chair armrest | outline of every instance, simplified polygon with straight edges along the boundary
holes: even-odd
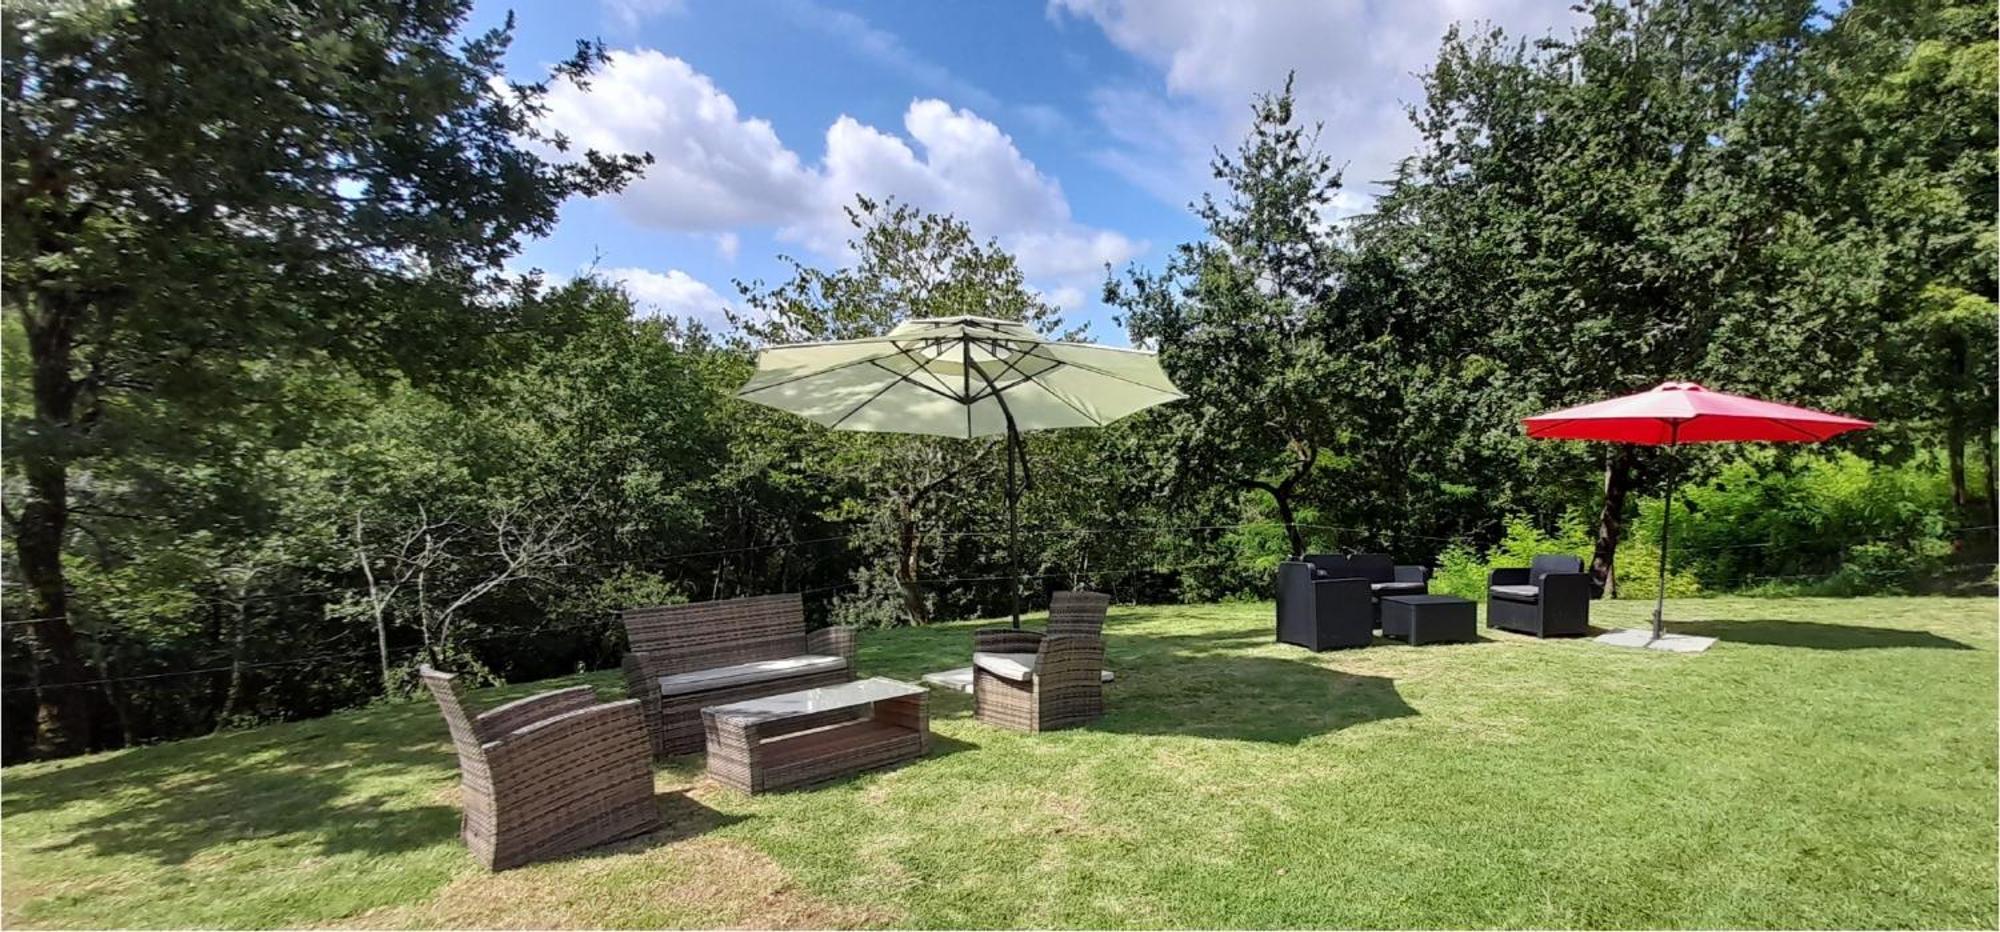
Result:
[[[974,652],[1001,653],[1035,653],[1044,639],[1043,632],[1033,630],[1006,628],[983,628],[974,631]]]
[[[1431,574],[1430,568],[1426,566],[1412,565],[1399,565],[1394,568],[1393,582],[1408,582],[1427,583]]]
[[[598,702],[594,688],[587,686],[578,686],[530,696],[495,708],[477,716],[475,720],[475,729],[483,740],[492,740],[517,730],[535,722],[594,705]]]
[[[1104,667],[1104,645],[1102,640],[1078,635],[1055,635],[1044,637],[1036,651],[1038,657],[1033,679],[1044,690],[1064,686],[1096,687],[1101,685],[1101,672]]]
[[[1489,576],[1489,587],[1503,585],[1528,585],[1530,580],[1530,572],[1528,568],[1497,568],[1492,570]]]
[[[1573,601],[1586,602],[1590,600],[1592,578],[1589,573],[1549,573],[1544,575],[1541,588],[1541,600],[1545,605],[1552,602]]]
[[[856,651],[858,644],[858,630],[852,627],[836,626],[813,630],[806,634],[807,653],[823,655],[840,656],[845,660],[850,671],[854,668]]]

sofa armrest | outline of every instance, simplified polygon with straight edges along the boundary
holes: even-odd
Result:
[[[597,704],[595,690],[588,686],[578,686],[539,694],[508,703],[478,715],[475,720],[475,729],[483,740],[493,740],[538,721]]]
[[[858,645],[858,629],[844,626],[835,626],[808,631],[806,639],[808,653],[843,657],[850,671],[854,670],[856,653]]]
[[[974,631],[974,652],[999,653],[1036,653],[1044,637],[1043,632],[1026,629],[999,628],[983,628]]]
[[[1489,575],[1489,586],[1512,585],[1530,585],[1530,572],[1528,568],[1521,567],[1517,568],[1494,568]]]
[[[1431,575],[1430,567],[1417,565],[1399,565],[1394,568],[1393,582],[1404,582],[1427,583]]]

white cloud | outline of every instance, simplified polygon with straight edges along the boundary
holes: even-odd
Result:
[[[1076,17],[1096,24],[1113,44],[1160,70],[1159,87],[1102,87],[1092,96],[1098,119],[1118,143],[1096,154],[1098,161],[1170,203],[1183,204],[1213,183],[1206,168],[1216,145],[1230,151],[1248,126],[1252,95],[1281,89],[1288,72],[1295,71],[1298,114],[1326,125],[1319,146],[1338,163],[1347,163],[1346,186],[1358,196],[1340,212],[1363,209],[1399,158],[1411,152],[1417,140],[1404,105],[1422,99],[1417,74],[1430,65],[1445,30],[1452,22],[1486,21],[1529,37],[1582,22],[1561,0],[1432,0],[1224,3],[1207,0],[1048,0],[1051,18]]]
[[[711,326],[722,326],[725,322],[724,310],[734,306],[707,284],[678,269],[670,269],[663,273],[636,267],[613,267],[597,270],[603,278],[620,283],[642,312],[646,310],[685,319],[697,319]]]
[[[843,211],[857,194],[897,198],[927,210],[955,214],[980,237],[993,237],[1017,253],[1025,273],[1036,279],[1095,277],[1104,263],[1121,264],[1147,247],[1119,233],[1076,222],[1058,181],[1042,173],[997,125],[973,112],[932,98],[913,101],[905,111],[902,136],[842,115],[826,130],[820,164],[809,165],[781,142],[768,122],[740,115],[734,100],[684,62],[653,50],[616,51],[586,92],[565,86],[550,94],[548,124],[584,147],[615,152],[649,151],[656,159],[643,178],[617,197],[617,208],[638,222],[656,228],[732,236],[743,227],[768,228],[823,255],[837,256],[850,232]],[[718,248],[730,252],[731,243],[718,239]]]
[[[614,52],[586,90],[567,83],[555,84],[547,99],[547,126],[566,135],[576,146],[610,152],[649,152],[656,160],[615,202],[620,210],[641,224],[670,230],[712,232],[743,226],[770,226],[794,221],[800,206],[811,199],[818,180],[778,138],[768,121],[740,116],[733,100],[683,61],[652,50]]]
[[[716,248],[718,255],[727,261],[735,261],[740,251],[740,239],[737,233],[731,232],[724,232],[716,235]]]

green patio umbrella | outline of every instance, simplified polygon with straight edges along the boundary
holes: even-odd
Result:
[[[833,429],[971,438],[1000,435],[1006,436],[1009,549],[1014,584],[1013,623],[1019,625],[1018,503],[1022,485],[1030,485],[1019,433],[1031,430],[1102,426],[1135,412],[1182,397],[1151,352],[1045,339],[1020,322],[973,316],[907,319],[882,337],[774,346],[759,353],[756,372],[738,393],[740,398],[793,413]]]

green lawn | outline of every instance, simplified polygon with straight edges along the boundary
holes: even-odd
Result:
[[[698,757],[662,769],[657,780],[670,827],[652,836],[566,860],[488,876],[456,842],[455,768],[441,719],[428,701],[390,705],[320,720],[3,771],[0,876],[6,926],[1072,926],[1995,927],[1996,911],[1996,604],[1993,599],[1699,600],[1669,605],[1677,630],[1723,638],[1707,655],[1679,656],[1494,634],[1481,643],[1312,654],[1270,643],[1270,604],[1113,609],[1106,636],[1118,682],[1096,727],[1032,738],[972,722],[968,696],[936,695],[934,753],[920,763],[811,790],[749,799],[700,781]],[[903,678],[966,661],[969,625],[867,634],[861,670]],[[1599,625],[1638,625],[1651,605],[1612,602],[1595,608]],[[571,680],[497,689],[476,698],[494,703]],[[612,673],[580,678],[613,695]]]

